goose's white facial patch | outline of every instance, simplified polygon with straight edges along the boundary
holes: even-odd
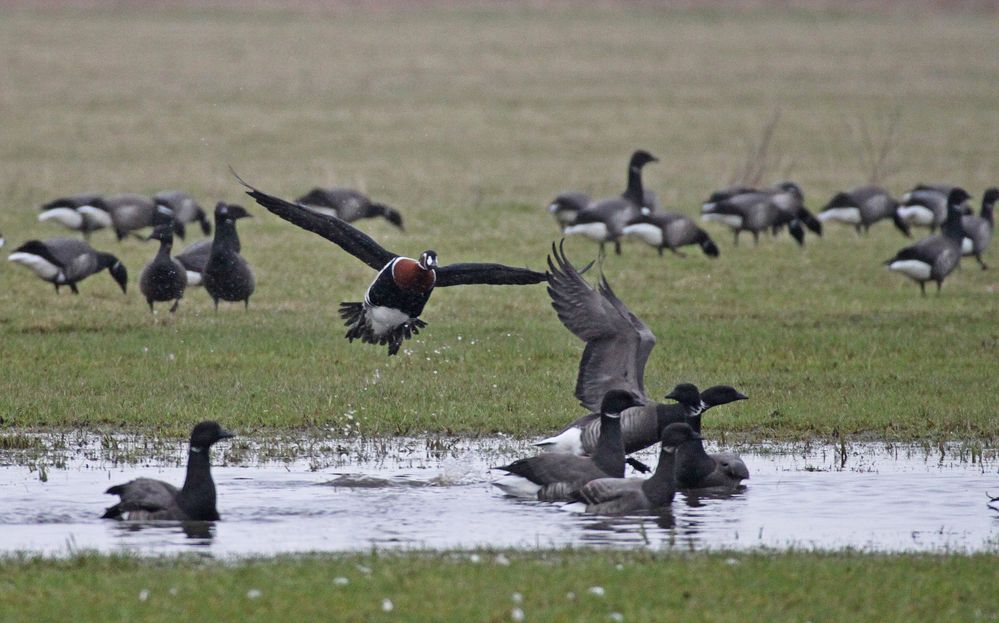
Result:
[[[8,260],[26,267],[33,271],[38,277],[46,281],[57,282],[64,280],[61,269],[44,258],[30,253],[21,252],[17,252],[10,255]]]
[[[893,262],[889,265],[889,269],[904,274],[917,281],[929,281],[931,273],[931,266],[925,262],[917,260],[902,260]]]
[[[823,222],[832,221],[854,225],[861,223],[861,216],[859,208],[849,207],[840,207],[827,210],[820,213],[817,218]]]
[[[367,317],[368,325],[374,334],[378,337],[385,335],[400,325],[409,320],[409,316],[399,310],[383,306],[372,306],[367,309]]]
[[[76,230],[81,229],[83,222],[83,216],[78,212],[71,208],[60,207],[44,211],[37,217],[40,222],[52,220],[69,229]]]
[[[933,211],[923,206],[914,205],[912,206],[903,206],[898,209],[898,215],[903,221],[920,226],[932,226],[935,216]]]
[[[564,233],[568,236],[573,235],[580,235],[597,242],[603,242],[608,239],[609,233],[606,224],[602,223],[587,223],[572,225],[566,228]]]
[[[640,239],[648,244],[656,247],[661,246],[663,241],[662,230],[657,226],[647,223],[640,223],[638,224],[630,225],[624,228],[623,233],[626,236]]]
[[[707,213],[702,215],[702,220],[720,222],[734,229],[742,228],[743,220],[742,216],[727,214]]]

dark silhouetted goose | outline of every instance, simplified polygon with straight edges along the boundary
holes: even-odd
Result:
[[[216,442],[233,437],[233,434],[221,428],[216,422],[206,421],[196,425],[191,434],[186,476],[183,486],[180,490],[168,483],[154,479],[140,478],[109,488],[106,494],[119,496],[120,501],[106,510],[101,518],[120,519],[136,521],[159,520],[186,521],[215,521],[220,519],[216,505],[216,489],[211,475],[209,451]]]
[[[641,208],[645,205],[646,196],[642,183],[642,169],[647,163],[659,161],[645,150],[638,150],[633,153],[630,159],[628,169],[628,184],[624,193],[619,197],[597,201],[578,211],[572,224],[566,227],[564,231],[565,236],[581,235],[600,243],[601,252],[606,242],[614,242],[616,253],[620,254],[620,237],[627,224],[639,216]]]
[[[171,257],[173,238],[172,224],[158,225],[151,234],[150,239],[157,239],[161,243],[157,253],[151,262],[144,267],[140,276],[139,283],[140,290],[146,299],[151,311],[154,311],[154,302],[175,301],[169,312],[176,312],[187,285],[186,272],[184,266]]]
[[[698,439],[682,445],[677,449],[675,471],[677,489],[695,489],[720,487],[729,488],[738,487],[742,480],[749,479],[750,475],[747,467],[739,455],[731,453],[708,454],[704,449],[702,440]]]
[[[942,184],[921,184],[906,192],[902,198],[902,204],[898,209],[898,214],[901,219],[908,224],[930,228],[932,233],[947,219],[947,212],[948,198],[951,191],[960,187]],[[970,208],[962,203],[958,208],[964,213],[970,213]]]
[[[616,515],[662,508],[671,504],[676,491],[675,468],[675,457],[678,449],[685,444],[701,440],[700,436],[686,423],[672,423],[662,431],[659,460],[655,471],[650,478],[601,478],[588,482],[573,496],[586,504],[586,513]]]
[[[249,189],[248,194],[274,214],[306,230],[311,231],[331,241],[378,272],[365,294],[363,302],[341,302],[340,313],[348,329],[345,337],[350,341],[358,339],[365,343],[388,345],[388,355],[397,353],[404,339],[408,339],[426,325],[419,317],[435,288],[474,284],[497,285],[518,285],[539,283],[547,279],[544,273],[497,264],[468,263],[439,266],[434,250],[423,251],[418,260],[403,257],[384,248],[368,236],[348,223],[335,217],[316,213],[305,208],[259,191],[240,180]]]
[[[183,230],[178,231],[176,223],[173,219],[173,212],[166,205],[158,204],[151,198],[144,195],[128,193],[107,196],[102,199],[103,205],[110,215],[114,229],[119,240],[123,239],[131,233],[146,227],[154,227],[158,225],[171,223],[175,223],[175,233],[181,235]]]
[[[79,294],[77,283],[90,276],[106,268],[122,290],[126,293],[127,281],[127,269],[113,254],[95,251],[86,241],[68,238],[56,238],[42,241],[38,240],[30,240],[19,247],[9,256],[8,260],[30,268],[40,279],[54,284],[57,293],[61,286],[68,286],[74,294]]]
[[[552,214],[561,230],[563,230],[574,222],[578,212],[584,209],[591,203],[591,199],[589,195],[581,192],[567,192],[559,195],[550,203],[547,209],[550,214]]]
[[[705,231],[700,228],[690,219],[683,214],[668,212],[655,212],[643,207],[641,215],[624,228],[623,236],[637,238],[656,248],[661,257],[665,248],[680,256],[686,256],[678,249],[684,246],[696,244],[700,246],[703,252],[710,257],[718,257],[719,252],[718,248]]]
[[[942,233],[925,238],[908,247],[902,249],[896,256],[885,263],[889,269],[904,274],[919,283],[923,295],[925,296],[925,282],[936,281],[938,294],[944,279],[958,266],[962,253],[962,242],[965,234],[962,227],[960,205],[970,197],[962,188],[955,188],[949,193],[947,207],[948,215],[942,226]]]
[[[169,208],[172,212],[175,223],[174,230],[183,239],[184,225],[195,221],[199,223],[202,233],[206,236],[210,235],[212,230],[210,221],[206,213],[191,195],[182,191],[171,190],[158,192],[153,197],[154,202]]]
[[[367,196],[356,190],[347,188],[324,188],[316,187],[306,194],[298,198],[296,202],[316,212],[336,217],[349,223],[360,219],[382,217],[400,229],[404,229],[402,216],[396,209],[380,203],[372,202]]]
[[[84,193],[55,199],[41,206],[42,211],[37,220],[42,222],[51,221],[56,222],[69,229],[82,232],[85,238],[89,238],[91,232],[111,226],[112,220],[99,194],[91,193]]]
[[[870,226],[881,220],[890,218],[896,227],[907,237],[911,236],[907,222],[899,214],[899,203],[891,196],[889,192],[880,186],[868,185],[835,194],[817,216],[822,223],[831,221],[853,226],[858,233],[867,233]]]
[[[800,224],[819,236],[823,235],[821,222],[805,207],[804,193],[800,186],[793,182],[787,181],[781,181],[769,190],[773,201],[781,213],[777,222],[771,228],[775,234],[778,229],[786,225],[800,245],[804,243],[803,235],[799,238],[797,231],[801,230]]]
[[[508,473],[492,483],[511,496],[536,498],[544,501],[570,499],[572,493],[591,480],[604,477],[624,477],[625,457],[620,426],[620,412],[639,404],[630,392],[622,390],[611,390],[602,398],[600,410],[602,421],[602,430],[593,455],[585,457],[569,453],[543,453],[533,457],[518,460],[508,465],[494,468]]]
[[[999,197],[999,189],[993,187],[986,190],[983,196],[980,215],[976,216],[972,215],[963,216],[961,221],[965,236],[962,242],[962,255],[973,255],[983,270],[988,268],[981,256],[990,243],[994,230],[994,205]]]
[[[236,230],[236,220],[253,216],[239,205],[220,202],[215,206],[215,232],[209,255],[202,273],[202,283],[213,301],[216,311],[220,300],[234,302],[243,301],[246,309],[250,297],[255,289],[255,277],[248,263],[240,254],[240,246]]]

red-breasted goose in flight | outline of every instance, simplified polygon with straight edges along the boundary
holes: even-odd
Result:
[[[606,242],[614,242],[615,252],[620,255],[620,238],[626,225],[639,216],[641,208],[645,205],[646,197],[642,183],[642,169],[646,164],[659,161],[645,150],[637,150],[631,156],[628,167],[628,181],[627,188],[621,196],[597,201],[578,211],[573,222],[564,229],[565,236],[581,235],[600,243],[601,252]]]
[[[417,260],[403,257],[384,248],[367,235],[339,218],[316,213],[304,207],[262,192],[240,180],[249,189],[248,194],[272,213],[300,227],[326,238],[377,271],[377,275],[366,291],[363,302],[341,302],[340,314],[348,328],[346,336],[349,341],[356,339],[373,344],[388,345],[388,355],[397,353],[404,339],[408,339],[427,324],[419,318],[434,288],[473,284],[494,285],[519,285],[539,283],[546,280],[545,273],[498,264],[466,263],[438,266],[436,251],[426,249]]]
[[[105,493],[121,497],[118,503],[106,509],[103,518],[138,521],[159,520],[186,521],[215,521],[220,519],[216,504],[216,491],[210,469],[209,450],[216,442],[233,437],[232,433],[225,430],[216,422],[207,421],[196,424],[191,434],[187,470],[185,480],[181,489],[163,481],[146,478],[140,478],[109,488]]]
[[[918,283],[925,297],[925,282],[935,280],[939,294],[944,279],[958,266],[962,255],[962,243],[965,236],[961,221],[962,216],[960,207],[969,197],[968,193],[960,188],[955,188],[948,194],[947,205],[947,219],[943,222],[941,234],[930,236],[902,249],[891,259],[885,263],[889,269],[904,274]]]
[[[961,221],[965,236],[962,242],[962,255],[973,255],[983,270],[988,268],[981,256],[990,243],[994,230],[994,205],[999,197],[999,189],[993,187],[986,190],[983,196],[980,215],[964,215]]]
[[[398,210],[384,204],[371,201],[366,195],[354,189],[337,187],[329,188],[315,187],[308,193],[296,199],[296,202],[316,212],[337,217],[349,223],[360,219],[382,217],[400,229],[404,230],[402,217]]]
[[[77,283],[106,268],[124,293],[127,287],[127,269],[113,254],[96,251],[85,241],[69,238],[56,238],[45,240],[31,240],[21,245],[7,259],[31,269],[40,279],[54,284],[57,293],[61,286],[68,286],[74,294],[79,294]]]

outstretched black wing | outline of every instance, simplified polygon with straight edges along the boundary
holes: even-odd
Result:
[[[399,255],[384,248],[367,235],[339,218],[313,212],[302,206],[265,193],[248,184],[232,171],[237,180],[249,189],[246,193],[272,213],[306,230],[311,231],[331,241],[375,270],[380,270]]]
[[[443,287],[474,284],[491,285],[519,285],[534,284],[544,282],[547,278],[546,274],[528,269],[512,267],[500,264],[478,263],[458,263],[437,268],[435,272],[437,276],[435,287]]]

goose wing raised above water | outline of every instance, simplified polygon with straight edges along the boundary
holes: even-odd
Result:
[[[592,411],[597,411],[606,392],[612,389],[621,389],[631,392],[643,401],[647,400],[644,390],[644,368],[656,341],[652,331],[616,297],[605,278],[601,278],[598,288],[594,288],[585,281],[565,256],[562,248],[553,244],[552,253],[548,260],[549,272],[549,294],[558,317],[571,332],[586,343],[579,369],[575,393],[582,406]]]

